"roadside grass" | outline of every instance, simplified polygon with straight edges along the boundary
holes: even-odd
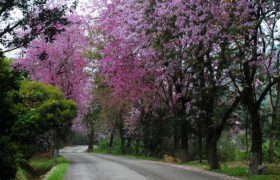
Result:
[[[50,159],[49,157],[36,156],[29,160],[29,164],[32,169],[34,177],[38,177],[47,173],[52,167],[56,166],[56,167],[52,173],[48,178],[48,180],[62,180],[64,176],[64,174],[68,166],[68,162],[64,157],[60,156],[57,159],[57,164],[54,159]]]
[[[39,157],[35,157],[29,160],[29,164],[36,175],[40,175],[45,173],[49,170],[55,165],[55,161],[52,159]]]
[[[58,159],[58,163],[55,168],[54,170],[47,179],[48,180],[63,180],[64,176],[69,164],[68,165],[68,161],[63,157],[61,155]]]
[[[224,174],[231,176],[236,177],[243,179],[250,180],[280,180],[280,167],[276,165],[267,165],[267,169],[268,171],[267,175],[261,175],[249,176],[247,173],[247,164],[244,162],[239,161],[235,162],[230,162],[224,163],[221,165],[221,169],[217,170],[211,170],[206,162],[202,163],[199,163],[198,161],[195,161],[191,162],[181,164],[184,165],[194,167],[201,169],[219,173]]]
[[[229,175],[230,176],[239,177],[243,178],[241,177],[246,177],[247,173],[247,172],[246,168],[242,167],[230,167],[222,166],[221,169],[217,170],[212,170],[210,171],[217,172],[223,174]]]
[[[247,180],[280,180],[280,176],[266,175],[258,175],[256,176],[250,176],[245,179]]]
[[[15,180],[26,180],[30,179],[28,173],[20,167],[17,169],[17,171],[16,175]]]
[[[124,154],[113,152],[102,151],[98,149],[94,149],[94,151],[90,153],[103,154],[108,154],[116,156],[129,157],[127,158],[136,159],[146,160],[157,161],[162,161],[162,159],[160,158],[148,156],[142,155],[128,154]]]
[[[119,156],[127,157],[133,159],[150,160],[153,161],[161,161],[162,159],[155,157],[146,156],[142,155],[121,155]]]
[[[205,162],[201,163],[198,161],[189,161],[191,162],[183,163],[178,163],[181,165],[187,166],[194,167],[205,170],[210,170],[209,166],[207,165],[209,164],[203,163]]]

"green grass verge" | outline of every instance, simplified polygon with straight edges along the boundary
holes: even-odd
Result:
[[[63,180],[65,173],[68,167],[68,165],[69,165],[67,160],[61,156],[61,157],[58,158],[58,163],[55,168],[53,172],[50,175],[47,180]]]
[[[55,165],[55,161],[53,159],[41,158],[35,157],[37,158],[31,158],[33,159],[29,160],[29,164],[32,168],[34,171],[39,173],[42,172],[46,172],[50,169]]]
[[[247,172],[246,168],[242,167],[220,167],[222,168],[218,170],[214,170],[212,171],[224,174],[231,176],[238,177],[245,177],[247,173],[246,170]]]
[[[246,180],[280,180],[280,176],[266,175],[258,175],[256,176],[252,176],[246,177]]]
[[[208,164],[197,162],[199,161],[192,161],[190,162],[184,163],[180,163],[180,165],[182,165],[194,167],[205,170],[210,170],[209,166],[208,165]]]
[[[26,172],[21,168],[20,167],[17,169],[16,178],[14,179],[19,180],[28,180],[29,179],[28,176],[27,172]]]
[[[148,156],[141,155],[127,154],[127,155],[116,153],[111,153],[103,151],[97,150],[95,150],[91,153],[100,154],[108,154],[116,156],[129,157],[127,158],[136,159],[146,160],[157,161],[161,161],[162,159],[160,158]]]
[[[141,155],[121,155],[119,156],[127,157],[133,159],[150,160],[153,161],[161,161],[161,159],[159,158],[147,156]]]
[[[247,173],[247,167],[245,163],[239,162],[231,162],[225,163],[221,165],[221,169],[217,170],[210,170],[210,169],[207,163],[200,163],[196,161],[192,162],[185,163],[181,164],[184,165],[194,167],[201,169],[219,173],[231,176],[238,177],[242,179],[251,180],[280,180],[280,176],[279,175],[280,169],[274,166],[268,166],[268,171],[270,175],[261,175],[249,176]]]

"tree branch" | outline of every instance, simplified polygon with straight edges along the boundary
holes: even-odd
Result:
[[[269,91],[275,84],[280,83],[280,76],[276,77],[275,76],[274,80],[267,85],[257,101],[257,107],[259,107],[267,94]]]

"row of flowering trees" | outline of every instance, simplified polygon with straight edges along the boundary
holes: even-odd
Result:
[[[100,71],[106,82],[113,90],[113,99],[130,102],[132,113],[128,114],[130,129],[134,129],[137,124],[143,124],[143,118],[147,118],[158,112],[159,109],[166,109],[172,120],[171,127],[173,131],[173,146],[174,154],[184,160],[188,160],[188,142],[189,136],[193,130],[198,137],[201,151],[203,138],[205,141],[206,152],[209,164],[212,169],[220,168],[217,153],[217,143],[223,130],[231,118],[234,111],[241,105],[247,109],[250,116],[252,145],[249,167],[249,172],[253,174],[258,173],[258,168],[262,163],[262,130],[260,118],[260,107],[266,97],[270,93],[273,86],[279,83],[279,31],[279,2],[271,0],[242,0],[238,1],[232,0],[216,0],[212,1],[196,0],[170,0],[166,1],[148,0],[139,1],[131,0],[113,0],[106,3],[96,26],[100,29],[105,44],[100,61]],[[143,133],[147,133],[144,128]]]
[[[149,149],[153,154],[163,140],[160,136],[166,136],[162,129],[166,125],[169,132],[172,136],[172,153],[184,161],[190,160],[189,149],[189,140],[197,136],[200,158],[202,160],[204,148],[211,169],[220,168],[217,151],[217,144],[224,129],[231,124],[234,112],[238,110],[241,106],[248,110],[251,126],[251,154],[249,166],[249,172],[255,174],[259,172],[259,167],[262,163],[262,130],[260,114],[260,108],[266,97],[270,94],[275,120],[277,116],[277,104],[279,97],[276,101],[273,94],[279,94],[275,86],[279,84],[280,79],[279,74],[279,2],[275,0],[168,0],[164,1],[154,0],[103,0],[97,17],[92,25],[88,20],[97,15],[85,16],[68,15],[69,24],[62,27],[64,31],[57,35],[52,43],[46,41],[42,38],[34,40],[25,52],[25,56],[19,60],[19,65],[29,72],[32,79],[55,85],[60,88],[68,99],[74,99],[78,105],[78,120],[85,119],[93,137],[94,127],[98,118],[103,119],[110,134],[110,144],[117,129],[119,133],[122,147],[126,138],[129,147],[132,139],[143,142],[145,149]],[[150,136],[159,136],[155,140]],[[274,137],[271,132],[272,143]]]

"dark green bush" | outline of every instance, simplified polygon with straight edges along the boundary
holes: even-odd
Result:
[[[97,145],[95,149],[94,150],[95,152],[99,152],[115,154],[123,154],[122,151],[121,143],[120,139],[116,138],[113,143],[112,147],[110,149],[109,144],[109,140],[107,139],[99,140]],[[127,148],[127,141],[125,141],[124,145],[125,153],[129,154],[138,155],[144,155],[145,153],[145,152],[144,148],[143,143],[137,143],[136,141],[132,141],[129,148],[128,146]]]
[[[17,170],[16,153],[16,148],[15,146],[8,137],[3,136],[1,137],[0,138],[0,175],[0,179],[14,179]]]
[[[275,161],[278,163],[280,163],[280,141],[276,140],[274,142],[274,151]],[[264,161],[268,161],[269,159],[269,152],[268,154],[269,148],[269,141],[265,141],[262,146],[263,150],[263,155]]]

